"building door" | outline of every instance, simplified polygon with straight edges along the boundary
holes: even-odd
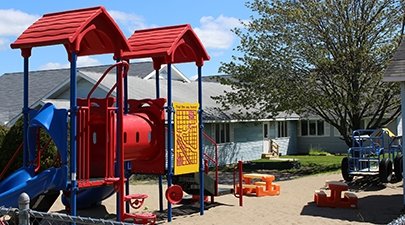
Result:
[[[269,153],[271,149],[270,148],[271,141],[270,134],[270,122],[263,122],[263,153]]]

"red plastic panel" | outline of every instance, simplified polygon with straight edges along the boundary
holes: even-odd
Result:
[[[104,7],[100,7],[88,8],[62,12],[46,14],[23,32],[14,43],[10,44],[12,48],[30,49],[37,46],[44,46],[60,44],[64,45],[69,53],[75,51],[79,56],[109,53],[114,53],[119,57],[122,51],[129,51],[129,46],[125,37],[117,25],[106,11]]]
[[[167,63],[172,63],[195,62],[202,65],[203,61],[208,60],[210,58],[201,42],[194,32],[189,24],[172,26],[149,29],[135,31],[133,35],[128,40],[132,51],[128,53],[124,53],[124,58],[128,59],[139,58],[152,57],[155,63],[159,65]]]

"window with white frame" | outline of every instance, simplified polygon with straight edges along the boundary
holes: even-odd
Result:
[[[277,137],[287,137],[288,135],[288,130],[287,121],[278,121],[277,124],[277,135],[278,133]]]
[[[300,123],[300,132],[301,136],[324,136],[326,135],[325,128],[326,123],[322,120],[301,120]]]
[[[230,128],[230,124],[228,123],[217,123],[219,124],[215,124],[214,128],[215,138],[216,143],[226,143],[230,142],[230,132],[231,134]]]

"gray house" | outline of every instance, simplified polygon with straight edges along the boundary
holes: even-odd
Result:
[[[340,138],[340,134],[331,126],[318,118],[303,118],[298,115],[281,113],[276,117],[260,118],[252,120],[245,120],[234,117],[231,111],[224,111],[219,109],[219,104],[210,97],[221,95],[226,91],[232,91],[230,87],[222,85],[209,77],[204,77],[203,82],[204,129],[206,134],[214,139],[219,147],[219,158],[221,164],[233,163],[239,160],[251,160],[261,158],[262,153],[267,153],[273,149],[278,147],[278,152],[283,155],[292,154],[303,154],[308,153],[310,149],[320,149],[331,152],[345,153],[348,147]],[[55,104],[59,108],[69,108],[69,69],[59,69],[30,72],[30,95],[29,104],[33,108],[38,108],[48,102]],[[23,88],[23,73],[6,73],[0,77],[0,124],[12,125],[21,115]],[[152,62],[139,62],[131,64],[128,76],[129,99],[155,98],[155,73]],[[172,77],[173,101],[182,102],[197,102],[197,82],[191,81],[173,66]],[[89,91],[109,66],[94,66],[78,68],[78,97],[82,98],[86,97]],[[111,75],[107,75],[92,97],[104,97],[115,83],[115,75],[113,71]],[[159,72],[160,78],[160,91],[161,97],[166,97],[167,91],[167,84],[166,80],[167,68],[163,65]],[[207,139],[204,144],[208,151],[213,150],[213,144]],[[395,125],[390,129],[396,132]]]

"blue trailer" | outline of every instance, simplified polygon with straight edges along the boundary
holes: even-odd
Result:
[[[341,170],[344,180],[348,181],[352,181],[355,176],[371,176],[378,175],[382,183],[387,183],[391,181],[393,172],[397,180],[402,179],[402,156],[401,137],[394,134],[387,128],[380,128],[378,129],[362,129],[353,131],[352,136],[352,147],[348,149],[347,156],[342,159],[341,166]]]

